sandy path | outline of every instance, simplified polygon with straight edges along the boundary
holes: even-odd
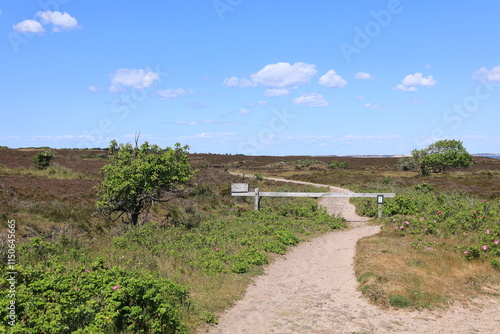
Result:
[[[263,333],[500,333],[500,306],[499,299],[480,302],[489,305],[486,309],[474,304],[466,308],[456,306],[448,311],[424,312],[397,310],[383,310],[365,301],[356,289],[357,285],[353,270],[353,260],[356,242],[361,238],[375,234],[379,231],[379,227],[365,225],[366,218],[357,216],[352,205],[346,199],[336,198],[322,198],[321,203],[331,213],[339,213],[348,219],[352,228],[346,231],[332,232],[308,242],[300,244],[267,268],[263,276],[258,277],[239,301],[219,319],[219,324],[211,329],[210,334]],[[330,186],[331,191],[340,192],[349,190]]]

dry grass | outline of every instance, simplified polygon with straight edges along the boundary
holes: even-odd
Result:
[[[444,307],[456,301],[461,302],[466,302],[477,296],[487,294],[500,296],[495,287],[500,287],[500,274],[485,260],[468,261],[453,249],[454,240],[450,239],[429,238],[425,244],[408,237],[402,238],[384,230],[378,235],[363,239],[358,242],[355,263],[355,273],[360,283],[359,288],[367,298],[378,304],[387,307],[391,305],[388,297],[392,295],[406,296],[411,302],[411,306],[417,308],[427,308]]]

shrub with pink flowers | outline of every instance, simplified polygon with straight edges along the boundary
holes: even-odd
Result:
[[[61,265],[48,263],[31,268],[21,267],[17,268],[16,296],[17,306],[16,311],[17,321],[15,326],[9,326],[7,330],[11,333],[33,334],[42,333],[114,333],[118,332],[139,333],[187,333],[186,327],[179,320],[178,308],[189,306],[189,299],[185,288],[166,279],[156,277],[151,274],[142,274],[117,268],[106,268],[102,259],[97,259],[90,268],[67,269]],[[8,300],[4,297],[0,302],[0,317],[6,325]],[[6,290],[2,283],[2,289]]]
[[[446,238],[457,235],[461,241],[454,248],[463,253],[466,258],[470,260],[484,257],[494,259],[500,259],[500,199],[479,199],[468,195],[460,191],[447,192],[427,191],[422,191],[422,187],[417,186],[413,188],[395,188],[391,189],[397,194],[395,199],[387,198],[383,208],[383,213],[386,218],[385,223],[388,228],[402,237],[409,235],[420,236],[432,235]],[[370,216],[375,217],[377,210],[375,201],[368,199],[355,200],[359,213]]]

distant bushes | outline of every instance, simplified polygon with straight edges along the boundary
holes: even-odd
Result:
[[[48,150],[41,153],[38,153],[32,160],[34,163],[37,169],[43,170],[49,167],[51,159],[54,157],[54,153],[52,151]]]
[[[342,162],[334,161],[333,161],[328,164],[328,168],[333,169],[348,169],[349,167],[349,162],[347,161]]]
[[[344,162],[332,161],[329,163],[314,159],[298,159],[300,160],[286,161],[282,161],[277,164],[278,167],[288,166],[292,166],[296,169],[302,169],[307,168],[310,170],[315,170],[327,168],[332,169],[345,169],[349,168],[349,162],[347,161]]]

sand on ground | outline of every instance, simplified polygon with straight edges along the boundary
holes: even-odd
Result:
[[[219,324],[209,328],[209,334],[226,334],[249,333],[256,334],[279,333],[454,333],[500,333],[500,300],[496,298],[481,298],[468,305],[455,305],[446,310],[422,311],[399,309],[384,309],[369,303],[356,288],[358,284],[354,275],[353,264],[356,242],[362,238],[376,234],[381,227],[366,225],[367,218],[358,216],[347,198],[322,198],[320,202],[330,214],[340,214],[348,220],[350,229],[329,233],[294,247],[285,255],[268,266],[264,275],[257,277],[247,290],[244,296],[219,318]],[[329,187],[332,192],[350,192],[347,189],[298,181],[287,181],[305,184]],[[277,181],[285,180],[270,178]]]

